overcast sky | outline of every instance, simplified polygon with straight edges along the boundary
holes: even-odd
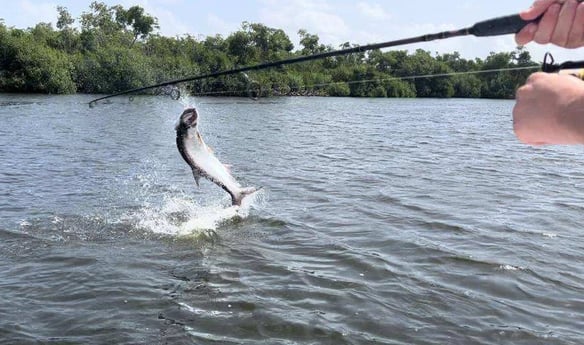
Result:
[[[240,28],[243,21],[262,23],[270,27],[283,29],[297,46],[299,29],[306,29],[309,33],[319,35],[321,43],[330,44],[335,47],[344,42],[363,44],[386,41],[470,26],[476,22],[494,17],[516,13],[530,5],[533,0],[426,0],[422,1],[394,0],[364,0],[360,1],[330,0],[236,0],[229,1],[215,0],[123,0],[107,1],[108,5],[120,4],[127,8],[134,5],[140,5],[150,14],[158,18],[161,34],[171,36],[186,34],[203,37],[218,34],[226,36]],[[90,1],[56,0],[14,0],[10,6],[3,5],[0,16],[8,27],[27,28],[41,21],[55,24],[57,17],[56,7],[60,5],[68,8],[75,19],[89,9]],[[406,46],[402,49],[414,50],[420,48],[433,52],[444,53],[458,51],[466,58],[485,58],[490,52],[511,51],[515,48],[513,37],[509,35],[495,38],[483,38],[465,37]],[[567,50],[552,46],[540,46],[531,44],[527,46],[535,61],[541,61],[546,50],[552,52],[557,60],[584,60],[584,48],[579,50]]]

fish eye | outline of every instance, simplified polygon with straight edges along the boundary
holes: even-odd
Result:
[[[188,109],[184,111],[181,117],[185,122],[190,121],[188,122],[193,121],[197,119],[197,113],[195,109]]]
[[[197,113],[195,109],[189,109],[185,110],[183,115],[187,115],[187,114],[195,117],[195,118],[197,117]]]
[[[181,122],[185,124],[186,126],[191,127],[195,126],[197,123],[197,116],[198,118],[196,111],[192,111],[188,112],[186,110],[183,114],[181,118]]]

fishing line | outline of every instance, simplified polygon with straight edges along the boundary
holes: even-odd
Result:
[[[356,80],[352,81],[327,83],[313,85],[314,87],[318,87],[331,85],[344,83],[348,84],[363,83],[379,81],[409,80],[422,79],[456,76],[459,75],[463,75],[484,74],[509,71],[531,70],[540,69],[540,66],[525,66],[523,67],[519,67],[496,69],[480,70],[476,71],[458,72],[453,72],[433,74],[418,75],[414,76],[394,77],[381,78],[365,80]]]
[[[310,55],[297,57],[227,70],[189,77],[181,78],[143,87],[131,89],[95,99],[89,102],[90,107],[94,106],[99,101],[123,95],[137,93],[152,89],[174,85],[186,82],[236,74],[251,71],[260,70],[303,62],[356,53],[362,53],[367,51],[436,40],[472,35],[478,37],[496,36],[517,33],[529,23],[539,22],[543,15],[531,21],[525,21],[517,14],[479,22],[470,27],[457,30],[442,32],[386,42],[378,43],[331,51]],[[584,0],[578,0],[578,2],[583,2]]]
[[[279,95],[290,95],[293,91],[308,90],[335,85],[348,84],[346,85],[394,81],[407,80],[426,79],[464,75],[473,75],[494,73],[533,70],[538,70],[542,67],[538,65],[539,66],[526,66],[483,70],[459,72],[453,72],[397,77],[385,77],[370,79],[355,80],[341,81],[303,85],[298,87],[293,90],[290,88],[289,92],[279,93]],[[250,98],[256,99],[257,97],[252,97],[250,96],[249,87],[245,90],[230,90],[201,92],[194,92],[190,94],[193,96],[209,96],[230,95],[232,96],[236,94],[243,95],[247,94]],[[262,91],[266,91],[268,90],[273,91],[277,88],[272,87],[264,89],[260,86],[259,93],[261,97]]]
[[[102,100],[123,95],[136,93],[151,89],[193,81],[235,74],[245,72],[270,68],[331,57],[365,52],[367,51],[436,40],[469,35],[480,37],[505,35],[518,32],[526,25],[532,22],[537,22],[541,17],[531,21],[525,21],[517,14],[479,22],[470,27],[452,31],[448,31],[391,41],[360,46],[310,55],[297,57],[227,70],[195,76],[172,80],[153,85],[127,90],[92,100],[89,104],[91,106]]]

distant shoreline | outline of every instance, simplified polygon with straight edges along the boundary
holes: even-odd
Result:
[[[129,90],[163,81],[200,75],[325,52],[358,46],[348,42],[337,48],[321,43],[318,35],[299,30],[300,46],[296,48],[283,30],[256,23],[242,22],[241,29],[225,37],[218,35],[200,39],[192,36],[166,37],[155,33],[159,27],[157,19],[149,15],[138,5],[127,9],[122,6],[109,6],[94,1],[76,25],[76,20],[65,8],[59,7],[56,27],[49,23],[40,23],[28,30],[8,27],[0,21],[0,92],[58,94],[110,94],[118,90]],[[467,98],[512,99],[517,88],[523,84],[538,64],[532,61],[529,52],[521,49],[510,52],[491,53],[487,58],[463,59],[457,51],[440,55],[419,49],[412,53],[405,50],[374,50],[290,65],[223,77],[202,79],[184,86],[193,95],[224,95],[235,96],[252,92],[268,95],[289,94],[296,96],[319,96],[394,98]]]

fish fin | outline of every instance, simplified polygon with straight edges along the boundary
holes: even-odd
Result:
[[[199,183],[201,176],[199,172],[195,169],[192,170],[192,171],[197,187],[200,187],[200,183]]]
[[[241,206],[242,200],[246,197],[262,189],[264,187],[255,188],[257,187],[246,187],[248,188],[243,188],[238,195],[232,195],[232,205],[235,206]]]
[[[232,173],[232,165],[227,164],[223,164],[223,165],[230,174]]]
[[[196,137],[198,141],[200,144],[204,144],[204,142],[202,138],[202,137],[198,131],[196,133]]]
[[[207,149],[209,153],[214,154],[214,150],[209,146],[207,146]]]

